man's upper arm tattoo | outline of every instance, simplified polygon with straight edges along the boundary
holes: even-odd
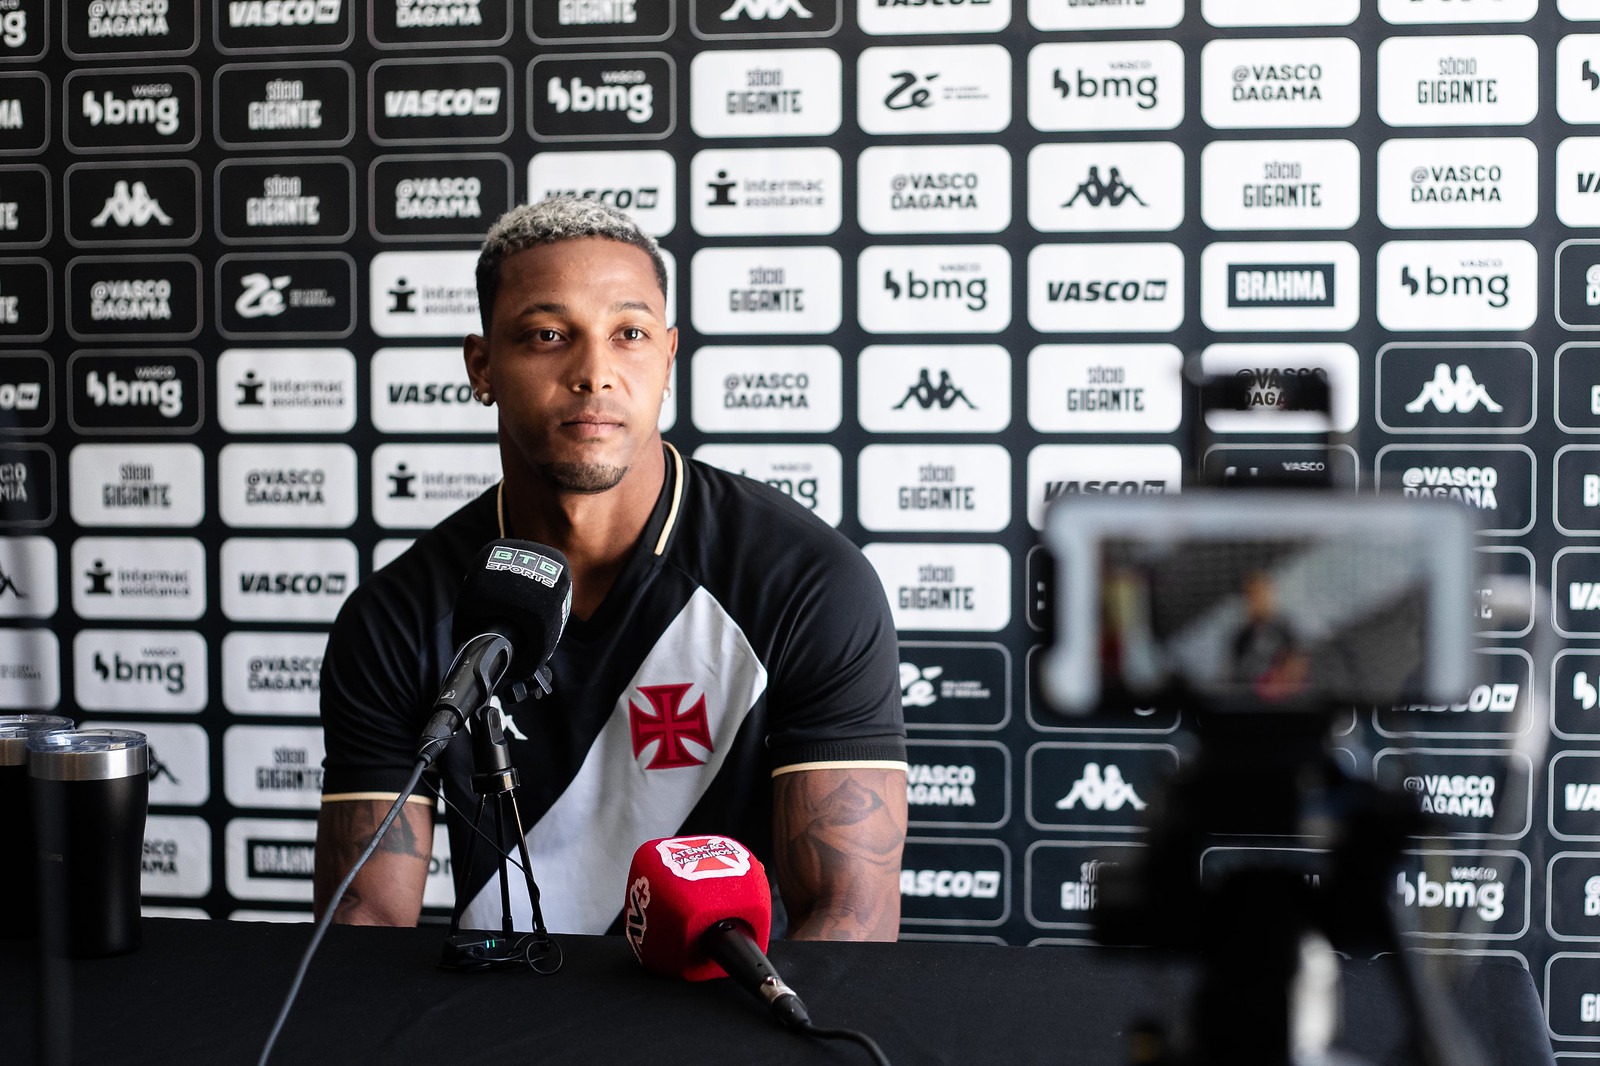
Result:
[[[781,775],[774,780],[775,844],[785,893],[799,896],[789,902],[804,909],[819,904],[831,911],[830,926],[845,921],[863,931],[894,934],[898,899],[898,873],[905,836],[903,778],[898,772],[856,770],[842,775],[828,772],[799,772]]]

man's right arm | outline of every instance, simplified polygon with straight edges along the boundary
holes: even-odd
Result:
[[[413,796],[403,808],[337,906],[334,920],[342,924],[416,926],[421,911],[432,846],[435,807],[425,797]],[[314,911],[319,919],[329,906],[335,889],[357,860],[390,807],[393,799],[325,797],[318,816],[314,876]]]

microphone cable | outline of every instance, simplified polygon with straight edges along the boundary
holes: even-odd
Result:
[[[322,917],[318,922],[310,942],[303,954],[285,999],[259,1056],[257,1066],[265,1066],[299,992],[313,956],[331,924],[339,902],[396,818],[431,760],[418,759],[410,776],[359,858],[336,888]]]
[[[797,1031],[814,1038],[836,1040],[854,1043],[865,1049],[876,1066],[891,1066],[889,1060],[879,1046],[871,1037],[860,1031],[838,1028],[824,1028],[816,1026],[808,1021],[795,1027]]]

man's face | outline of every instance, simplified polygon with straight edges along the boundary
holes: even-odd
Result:
[[[646,449],[659,448],[657,426],[677,342],[677,330],[667,328],[663,296],[647,253],[636,247],[604,238],[584,238],[531,247],[505,258],[486,336],[466,339],[466,363],[475,391],[489,390],[498,406],[502,456],[509,474],[514,466],[541,475],[562,492],[596,493],[614,487]]]

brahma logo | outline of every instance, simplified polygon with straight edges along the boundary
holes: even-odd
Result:
[[[1228,264],[1228,307],[1335,307],[1335,265],[1331,263],[1297,263],[1277,264],[1260,263],[1245,265]]]
[[[685,696],[694,686],[688,683],[639,686],[638,691],[645,699],[647,707],[633,699],[629,700],[629,724],[634,758],[641,759],[648,750],[652,752],[644,770],[678,769],[706,764],[706,759],[689,748],[689,743],[709,755],[714,749],[708,720],[704,692],[685,710]]]
[[[751,871],[751,855],[745,847],[732,839],[720,836],[691,836],[666,839],[656,843],[656,851],[664,866],[679,878],[692,881],[744,876]]]
[[[1347,242],[1217,242],[1206,247],[1201,257],[1201,306],[1204,323],[1214,331],[1279,330],[1303,332],[1307,329],[1341,331],[1354,327],[1359,317],[1359,286],[1360,254]]]

